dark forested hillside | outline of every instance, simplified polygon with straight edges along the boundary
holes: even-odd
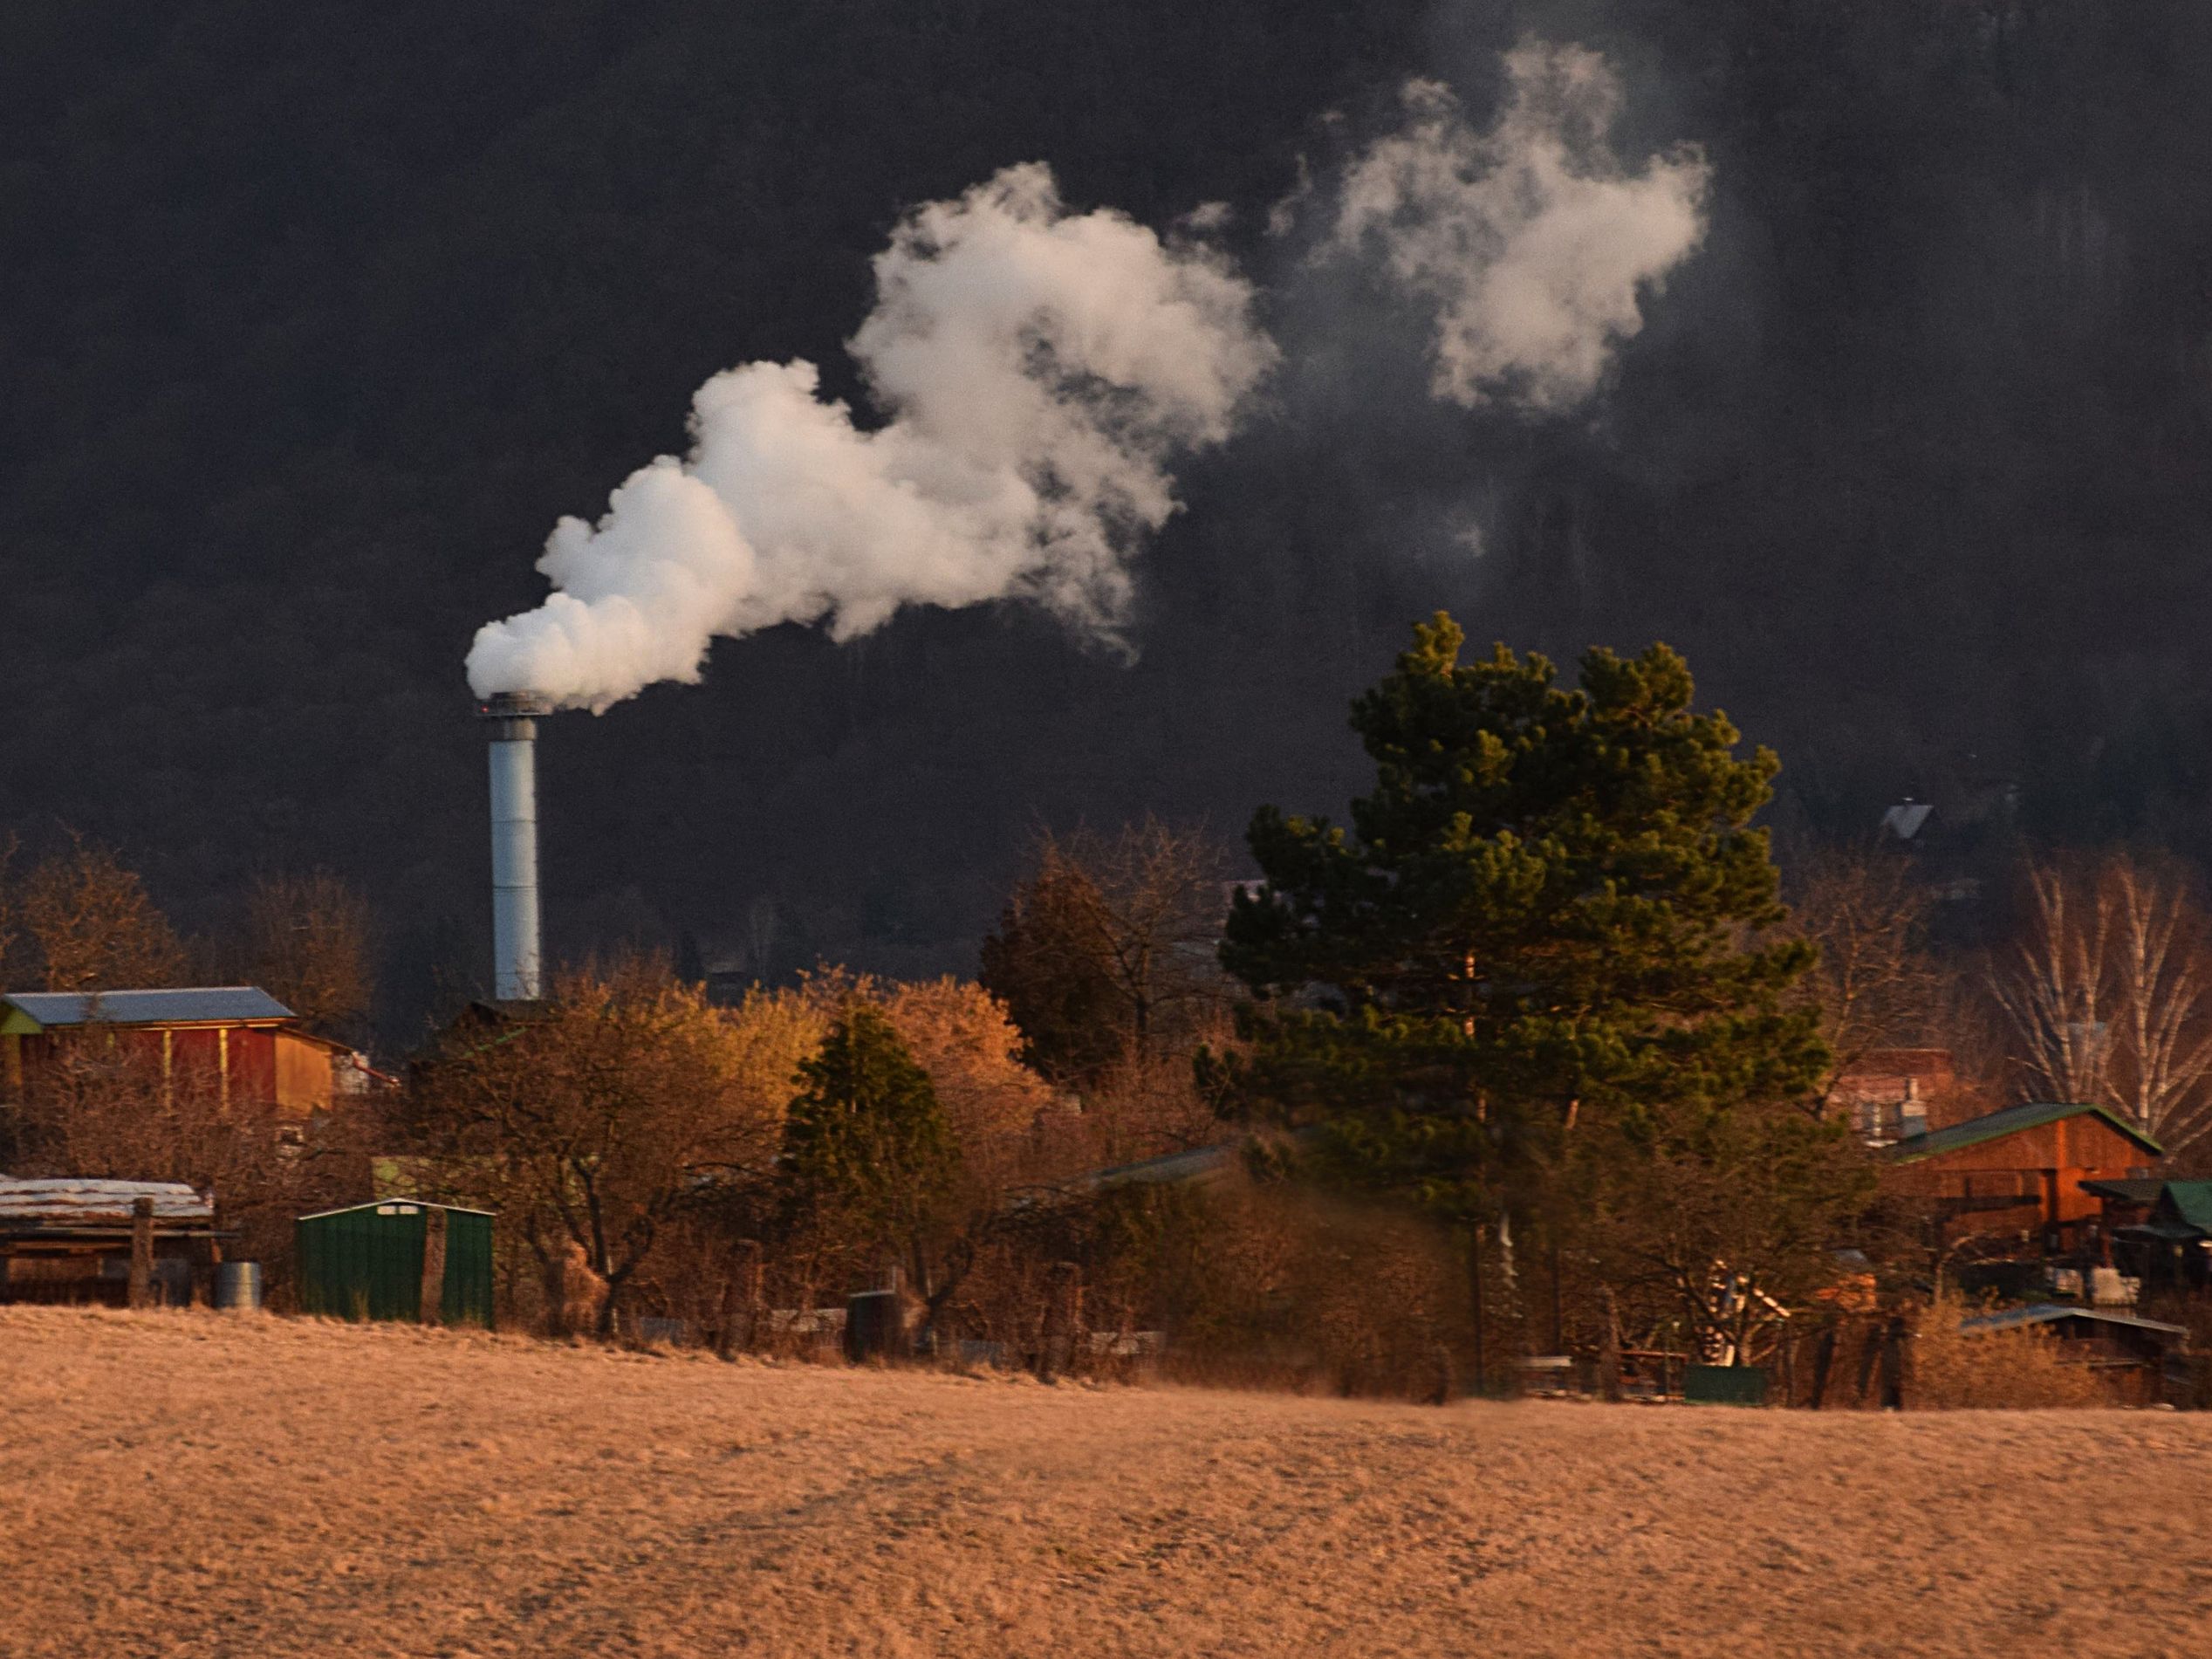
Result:
[[[549,914],[559,949],[688,932],[771,975],[823,953],[897,970],[964,966],[1032,826],[1153,810],[1236,826],[1258,799],[1328,805],[1352,778],[1344,698],[1378,673],[1413,617],[1448,604],[1476,631],[1556,651],[1669,639],[1743,726],[1784,753],[1784,810],[1817,826],[1861,823],[1892,796],[2017,783],[2024,827],[2056,837],[2139,832],[2206,851],[2212,570],[2212,15],[2184,0],[1503,5],[1132,0],[1065,8],[977,0],[335,4],[325,0],[15,0],[0,23],[0,816],[35,838],[62,819],[121,842],[187,925],[205,925],[257,870],[325,865],[364,881],[388,924],[389,1020],[405,1021],[434,971],[476,973],[483,928],[481,753],[459,668],[475,626],[540,596],[531,561],[558,514],[594,512],[633,466],[680,443],[688,394],[710,373],[750,357],[810,356],[849,392],[840,345],[869,303],[867,262],[901,209],[1024,159],[1050,161],[1073,203],[1117,205],[1154,224],[1222,199],[1254,269],[1289,257],[1259,231],[1269,206],[1414,73],[1450,78],[1476,107],[1494,93],[1496,50],[1528,28],[1604,49],[1627,82],[1624,148],[1702,145],[1715,168],[1709,243],[1672,281],[1595,410],[1535,425],[1407,397],[1384,339],[1314,304],[1276,321],[1303,395],[1181,480],[1188,505],[1147,559],[1137,662],[1113,661],[1020,610],[914,615],[847,648],[793,628],[716,649],[707,682],[550,723],[543,748]]]

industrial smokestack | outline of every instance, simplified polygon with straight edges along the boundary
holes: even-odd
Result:
[[[501,1001],[535,1000],[541,995],[541,957],[534,752],[537,717],[551,711],[550,701],[533,693],[501,693],[480,705],[479,714],[490,723],[490,785],[494,936],[495,996]]]

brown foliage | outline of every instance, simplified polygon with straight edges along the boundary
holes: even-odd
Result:
[[[1974,1311],[1955,1296],[1945,1292],[1919,1311],[1911,1346],[1906,1399],[1912,1409],[2105,1408],[2117,1403],[2116,1393],[2094,1369],[2065,1355],[2062,1344],[2047,1331],[2033,1327],[1979,1334],[1962,1333],[1960,1322]]]
[[[31,970],[49,991],[72,991],[161,987],[179,984],[186,977],[186,956],[175,933],[145,891],[140,877],[123,865],[113,849],[70,831],[68,848],[38,862],[24,882],[17,910],[18,924],[36,956]]]
[[[257,879],[248,896],[240,963],[241,977],[269,991],[313,1028],[332,1035],[354,1029],[368,1011],[372,996],[371,918],[366,899],[341,878],[319,870],[305,876],[285,874]]]
[[[1215,956],[1224,911],[1225,855],[1203,829],[1172,826],[1149,816],[1108,838],[1085,828],[1066,838],[1043,837],[1031,873],[1017,888],[982,954],[982,984],[1004,1002],[1027,1039],[1029,1059],[1045,1075],[1065,1085],[1088,1084],[1120,1059],[1188,1053],[1226,1004],[1226,988]]]
[[[560,976],[542,1010],[497,1032],[458,1028],[421,1073],[414,1106],[416,1127],[452,1192],[498,1210],[508,1233],[527,1245],[551,1286],[574,1245],[606,1288],[598,1315],[602,1334],[613,1330],[628,1286],[662,1239],[728,1174],[766,1168],[777,1125],[757,1087],[757,1054],[738,1040],[735,1025],[659,963],[639,960]],[[563,1299],[549,1289],[549,1307]]]
[[[379,1127],[366,1105],[353,1104],[312,1124],[287,1120],[269,1102],[227,1098],[219,1077],[204,1067],[177,1066],[165,1071],[158,1058],[89,1038],[64,1046],[20,1111],[17,1174],[181,1182],[216,1196],[219,1224],[236,1233],[224,1246],[230,1258],[263,1263],[272,1302],[281,1305],[289,1287],[293,1221],[298,1215],[367,1196],[369,1150]]]

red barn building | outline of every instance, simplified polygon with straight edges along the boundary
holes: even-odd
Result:
[[[167,1080],[188,1076],[217,1090],[223,1100],[277,1105],[285,1115],[303,1120],[330,1107],[334,1093],[349,1092],[366,1077],[352,1049],[304,1030],[291,1011],[261,990],[244,986],[78,992],[22,992],[0,997],[0,1083],[9,1100],[23,1100],[73,1047],[91,1041],[120,1047]]]

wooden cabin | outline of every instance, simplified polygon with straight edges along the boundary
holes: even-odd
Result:
[[[0,1302],[127,1305],[136,1203],[143,1198],[151,1206],[153,1289],[159,1302],[185,1306],[206,1292],[220,1253],[212,1197],[181,1183],[81,1178],[0,1179]]]
[[[2140,1406],[2159,1404],[2186,1382],[2188,1327],[2114,1311],[2055,1302],[2005,1309],[1962,1320],[1959,1328],[1966,1335],[1984,1335],[2029,1328],[2042,1329],[2056,1340],[2062,1360],[2096,1370],[2124,1402]]]
[[[166,1081],[188,1076],[219,1092],[222,1100],[276,1105],[288,1117],[303,1120],[330,1107],[334,1094],[351,1091],[366,1073],[351,1048],[305,1030],[291,1010],[257,987],[234,986],[75,992],[18,992],[0,998],[0,1082],[9,1100],[24,1100],[75,1050],[90,1042],[136,1059]]]
[[[2101,1214],[2101,1198],[2083,1188],[2085,1183],[2142,1179],[2163,1153],[2155,1141],[2105,1107],[2073,1103],[2030,1103],[2006,1108],[1903,1139],[1887,1150],[1886,1183],[1896,1191],[1929,1200],[1950,1232],[2024,1237],[2040,1233],[2046,1251],[2072,1248],[2085,1224],[2096,1224]]]

